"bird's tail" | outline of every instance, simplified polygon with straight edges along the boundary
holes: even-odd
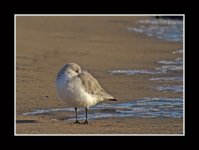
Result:
[[[113,99],[109,99],[107,100],[114,101],[118,101],[118,100],[114,98]]]
[[[109,94],[105,92],[103,93],[103,97],[107,100],[113,101],[117,101],[114,97]]]

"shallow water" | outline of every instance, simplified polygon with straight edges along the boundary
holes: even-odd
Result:
[[[112,70],[108,72],[112,74],[113,75],[119,74],[132,75],[142,75],[146,74],[151,76],[149,79],[151,81],[156,81],[162,82],[166,81],[175,82],[179,84],[179,82],[183,81],[183,59],[181,58],[177,58],[174,60],[163,60],[157,61],[157,65],[158,64],[162,66],[149,70],[145,69],[141,70],[127,69],[129,70]],[[162,92],[167,92],[182,93],[183,91],[183,85],[173,85],[163,86],[157,85],[156,87],[152,87],[155,89]],[[181,53],[183,51],[180,49],[173,52],[177,53]],[[156,77],[158,75],[164,76],[164,77]],[[156,75],[155,77],[154,77],[152,76]],[[166,75],[166,78],[165,76]]]
[[[182,71],[183,69],[183,59],[181,58],[177,58],[174,60],[161,60],[157,62],[159,64],[163,66],[159,67],[158,67],[154,69],[149,70],[145,69],[141,70],[136,69],[120,70],[112,70],[108,72],[112,74],[117,74],[134,75],[148,74],[152,75],[159,74],[163,74],[168,73],[172,71]]]
[[[183,102],[182,98],[151,98],[147,97],[147,98],[138,99],[134,101],[121,103],[112,104],[108,104],[102,103],[89,108],[89,111],[88,116],[89,120],[102,118],[117,117],[127,117],[146,118],[163,117],[178,118],[182,118],[183,114]],[[74,112],[74,108],[62,108],[64,109],[53,108],[55,109],[37,110],[31,112],[23,113],[23,115],[38,115],[47,114],[53,112]],[[83,120],[85,116],[85,112],[83,108],[79,109],[78,108],[79,114],[78,116],[79,120]],[[75,114],[71,116],[70,117],[69,121],[70,120],[75,120]]]
[[[177,58],[173,61],[164,60],[158,61],[159,64],[170,65],[183,65],[183,59],[181,58]]]
[[[147,69],[130,69],[124,70],[120,69],[116,70],[112,70],[108,71],[113,75],[127,75],[131,76],[136,75],[147,75],[152,76],[148,79],[156,83],[162,82],[167,82],[166,87],[163,83],[163,87],[161,84],[151,88],[153,88],[158,91],[163,92],[183,93],[183,87],[182,83],[183,79],[183,58],[178,57],[174,60],[161,60],[155,63],[162,66],[149,70]],[[118,104],[126,107],[125,110],[121,109],[115,111],[121,113],[117,116],[122,116],[145,117],[170,117],[175,118],[182,117],[183,111],[183,98],[177,98],[173,99],[165,98],[143,98],[145,99],[140,99],[133,102]],[[145,20],[140,20],[138,23],[138,27],[129,27],[126,29],[130,32],[136,32],[150,36],[160,39],[168,41],[179,42],[183,42],[183,20],[158,19],[152,18]],[[173,54],[182,54],[184,49],[178,49],[174,51],[173,50]],[[172,85],[168,85],[168,81],[172,83]],[[173,85],[175,83],[176,81],[176,85]]]
[[[171,85],[173,86],[169,85],[171,86],[158,86],[155,88],[159,91],[167,92],[171,91],[169,92],[182,93],[183,91],[183,85]]]
[[[127,30],[131,32],[136,32],[140,33],[145,34],[148,36],[151,36],[159,39],[176,42],[182,42],[183,40],[183,21],[181,20],[162,19],[158,19],[153,18],[149,19],[143,20],[138,21],[139,27],[128,27]]]
[[[181,58],[177,58],[174,60],[161,60],[157,62],[157,64],[162,66],[149,70],[145,69],[141,70],[127,69],[129,70],[112,70],[108,72],[114,75],[120,74],[125,75],[144,75],[146,74],[150,76],[149,80],[158,84],[154,87],[151,88],[161,92],[183,93],[183,87],[182,83],[183,79],[183,59]],[[131,103],[127,103],[127,106],[131,108],[127,110],[119,110],[115,111],[118,112],[122,113],[118,116],[123,116],[144,117],[166,117],[177,118],[181,118],[183,113],[183,98],[167,99],[169,98],[144,98]],[[184,51],[180,49],[173,52],[174,53],[181,53]],[[161,85],[160,82],[166,82],[166,87],[165,84]],[[168,84],[172,82],[171,86]],[[172,84],[175,83],[177,84]],[[134,106],[136,107],[131,107]]]
[[[183,81],[183,77],[162,77],[158,78],[151,78],[148,80],[155,81]]]
[[[112,70],[108,72],[114,74],[119,74],[132,75],[147,74],[153,74],[151,75],[156,74],[161,74],[165,72],[163,72],[159,69],[160,70],[156,69],[158,70],[153,69],[155,70],[139,70],[130,69],[126,70]]]

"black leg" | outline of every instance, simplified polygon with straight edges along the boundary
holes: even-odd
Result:
[[[80,123],[77,119],[77,108],[75,107],[76,119],[77,120],[73,123],[77,124],[81,124]]]
[[[87,115],[88,108],[86,107],[85,106],[86,114],[86,119],[84,123],[84,124],[88,124]]]

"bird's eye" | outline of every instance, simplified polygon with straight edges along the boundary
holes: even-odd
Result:
[[[75,71],[78,73],[78,70]]]

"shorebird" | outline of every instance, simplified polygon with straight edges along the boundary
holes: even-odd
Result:
[[[74,63],[67,63],[69,64],[65,64],[57,74],[56,85],[57,92],[61,100],[63,100],[67,105],[75,108],[76,120],[74,123],[79,124],[81,124],[80,123],[77,118],[77,108],[80,107],[85,107],[86,117],[84,124],[88,124],[87,115],[88,107],[93,106],[99,102],[103,101],[104,100],[108,100],[117,101],[114,97],[109,94],[102,88],[98,82],[91,74],[86,71],[81,71],[81,70],[80,66]]]

